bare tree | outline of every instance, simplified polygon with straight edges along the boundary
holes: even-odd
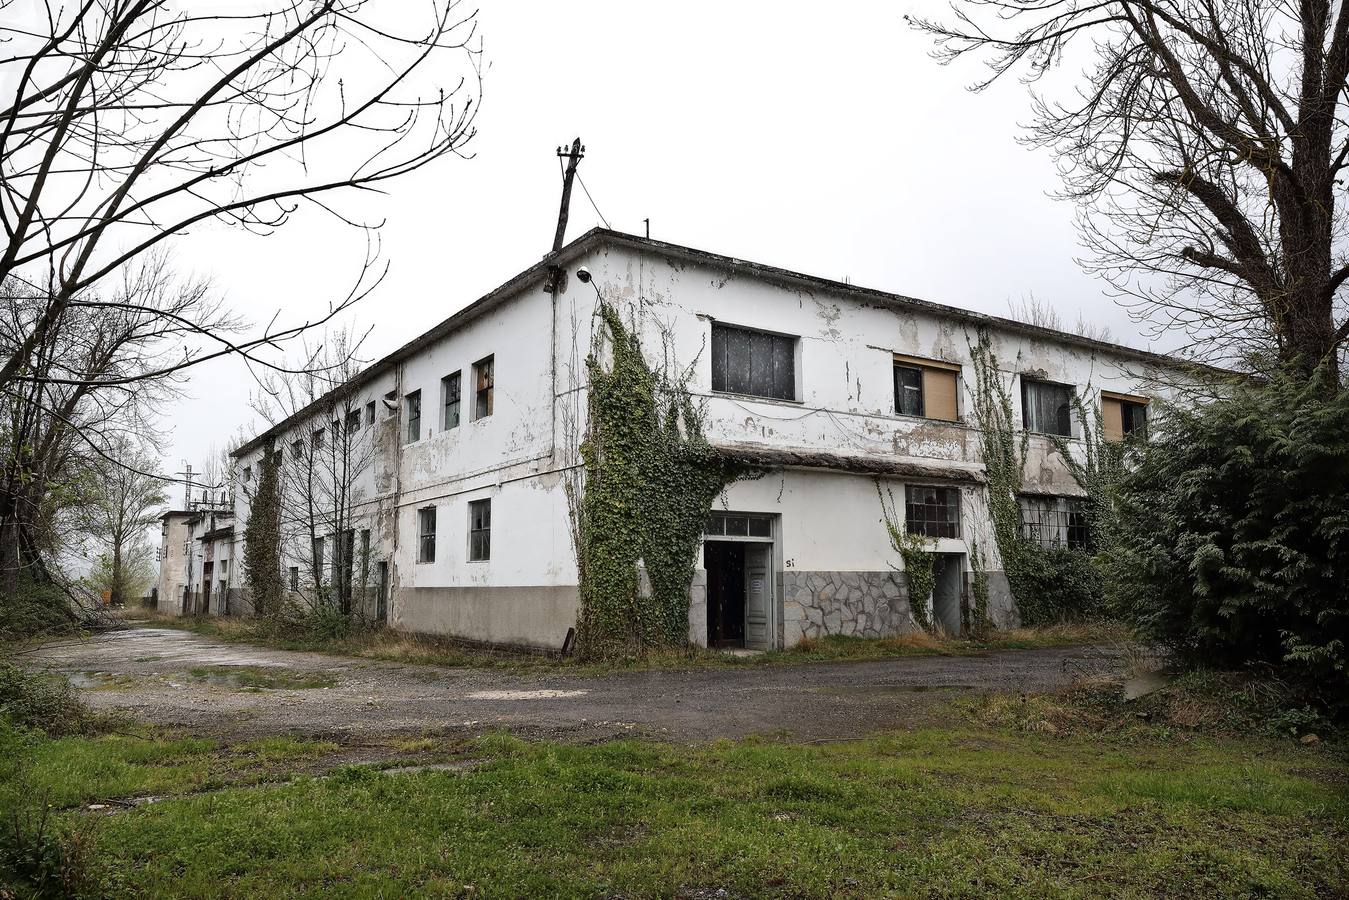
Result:
[[[163,479],[157,475],[158,461],[128,438],[120,436],[109,448],[108,456],[97,461],[93,467],[94,491],[90,512],[93,533],[106,549],[106,562],[99,587],[108,590],[112,605],[122,605],[132,597],[135,587],[144,580],[145,562],[148,558],[147,530],[158,521],[159,508],[166,502]]]
[[[356,546],[356,533],[367,497],[363,483],[374,464],[375,443],[368,412],[352,382],[361,369],[357,354],[361,340],[346,331],[338,331],[305,358],[295,374],[274,374],[261,382],[262,390],[254,399],[254,408],[272,425],[287,421],[295,423],[287,434],[288,446],[278,446],[280,524],[283,556],[298,563],[305,573],[296,590],[312,609],[329,605],[350,616],[364,598],[370,580],[365,548]]]
[[[1040,327],[1058,331],[1066,331],[1062,317],[1058,309],[1031,293],[1018,300],[1009,299],[1008,304],[1011,317],[1016,320]],[[1109,326],[1087,320],[1079,309],[1077,321],[1070,332],[1090,339],[1108,342],[1114,338]]]
[[[378,191],[386,182],[448,154],[460,153],[472,134],[479,78],[473,13],[460,13],[458,0],[430,0],[423,4],[379,4],[356,0],[238,0],[227,5],[174,4],[159,0],[78,0],[70,4],[0,0],[0,85],[12,85],[12,95],[0,101],[0,219],[6,240],[0,251],[0,281],[32,285],[47,301],[0,357],[0,387],[41,376],[66,381],[93,377],[87,373],[35,373],[31,364],[72,306],[106,303],[107,291],[91,292],[129,262],[199,223],[214,220],[265,234],[285,224],[303,202],[368,229],[331,205],[333,196],[348,190]],[[254,363],[269,364],[260,354],[317,323],[269,323],[261,332],[239,337],[207,318],[180,316],[173,321],[196,337],[178,356],[134,375],[147,380],[223,354],[242,354]],[[380,275],[370,254],[350,295],[332,304],[324,322],[362,295]],[[123,299],[128,309],[168,318],[169,311]],[[125,384],[130,376],[104,376],[104,383]]]
[[[1349,163],[1349,131],[1344,98],[1349,71],[1349,5],[1322,0],[1231,0],[954,0],[951,20],[914,19],[916,27],[934,36],[943,60],[983,54],[992,69],[980,88],[1015,70],[1034,82],[1069,61],[1094,60],[1088,81],[1071,100],[1036,96],[1032,142],[1057,153],[1068,196],[1080,204],[1081,228],[1095,255],[1091,262],[1154,327],[1188,333],[1191,349],[1212,357],[1279,364],[1307,374],[1324,361],[1335,367],[1349,337],[1349,309],[1342,289],[1349,276],[1344,217],[1338,208],[1342,171]]]

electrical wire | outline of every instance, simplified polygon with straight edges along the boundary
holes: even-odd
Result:
[[[592,207],[603,223],[606,229],[611,229],[610,224],[599,209],[585,184],[578,169],[576,173],[576,177]]]

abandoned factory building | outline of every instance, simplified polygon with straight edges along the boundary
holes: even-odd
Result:
[[[881,512],[881,496],[891,497],[906,530],[935,540],[937,578],[930,606],[933,624],[958,631],[961,599],[972,589],[971,551],[977,541],[989,582],[989,615],[1000,626],[1015,624],[1017,614],[1000,567],[987,507],[979,434],[972,425],[973,349],[983,334],[999,362],[1016,423],[1030,433],[1021,510],[1024,533],[1042,543],[1070,546],[1085,539],[1082,493],[1052,446],[1056,435],[1077,447],[1099,410],[1107,438],[1146,428],[1148,407],[1176,378],[1180,364],[1161,355],[603,229],[595,228],[235,451],[232,551],[212,549],[213,612],[246,612],[240,564],[222,578],[221,559],[238,559],[267,446],[284,462],[342,442],[360,459],[346,466],[342,525],[326,534],[298,529],[282,541],[285,590],[301,595],[324,583],[353,585],[357,607],[397,629],[499,644],[560,648],[577,621],[580,600],[566,486],[582,464],[578,450],[585,424],[586,358],[591,349],[600,297],[635,327],[650,363],[689,370],[689,390],[705,412],[704,434],[714,447],[766,474],[729,484],[710,510],[690,596],[689,639],[695,644],[772,649],[824,634],[883,636],[915,629],[907,588]],[[222,538],[221,524],[203,519],[194,525],[208,541]],[[204,593],[202,573],[181,579]],[[282,463],[280,480],[295,480],[289,462]]]

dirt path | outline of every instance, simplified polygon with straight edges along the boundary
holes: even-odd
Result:
[[[803,741],[853,737],[877,730],[918,725],[931,720],[933,709],[950,696],[988,691],[1035,691],[1064,685],[1084,676],[1118,669],[1120,660],[1104,648],[1063,648],[1004,652],[968,657],[911,657],[884,661],[582,675],[550,672],[509,673],[492,670],[439,668],[269,649],[216,641],[181,630],[137,627],[46,645],[26,655],[28,664],[70,677],[97,708],[122,710],[155,723],[229,735],[255,735],[284,732],[358,736],[395,732],[508,730],[528,735],[584,739],[631,733],[672,740],[701,740],[771,732]]]

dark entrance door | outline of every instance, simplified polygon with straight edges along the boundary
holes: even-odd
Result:
[[[962,623],[961,609],[963,572],[963,556],[959,554],[943,554],[937,554],[934,566],[934,587],[932,599],[932,620],[941,630],[950,635],[960,635]]]
[[[745,602],[746,598],[745,555],[746,543],[707,540],[704,544],[704,563],[707,574],[708,630],[708,647],[743,647],[745,643]]]
[[[205,562],[203,565],[203,571],[202,586],[203,590],[202,601],[202,607],[198,612],[201,614],[209,614],[210,610],[210,605],[211,589],[213,577],[213,562]]]
[[[388,561],[381,560],[376,563],[378,586],[376,617],[377,622],[382,623],[387,621],[388,573]]]

